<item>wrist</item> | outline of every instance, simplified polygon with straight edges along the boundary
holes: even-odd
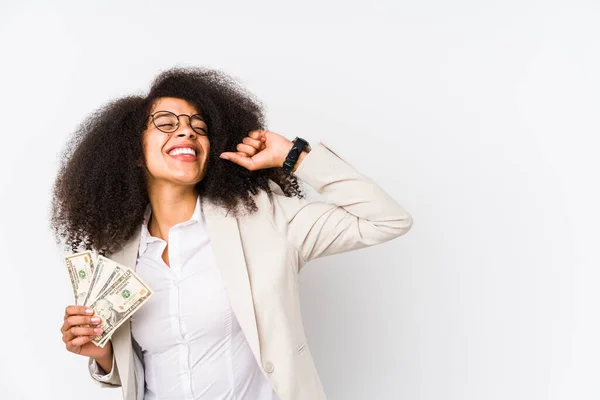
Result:
[[[107,352],[104,354],[100,356],[96,357],[92,357],[100,367],[106,374],[110,373],[112,369],[113,359],[113,351],[111,343],[109,341],[106,346],[108,346]]]
[[[286,139],[286,145],[282,147],[283,151],[280,155],[277,165],[281,168],[283,166],[288,154],[293,147],[294,143],[291,141]]]
[[[292,172],[296,172],[296,171],[308,153],[306,150],[303,150],[299,156],[298,160],[292,170]]]

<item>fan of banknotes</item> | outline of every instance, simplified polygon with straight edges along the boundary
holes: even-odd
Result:
[[[71,281],[76,305],[82,305],[92,308],[101,319],[101,323],[97,326],[103,329],[103,333],[95,337],[92,342],[100,347],[104,347],[116,329],[140,308],[152,296],[152,291],[133,270],[101,255],[95,258],[91,251],[85,251],[64,257]]]

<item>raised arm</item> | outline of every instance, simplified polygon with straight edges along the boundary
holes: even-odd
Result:
[[[320,142],[302,160],[295,172],[296,176],[328,199],[329,202],[311,202],[306,200],[275,195],[272,204],[272,217],[277,229],[283,232],[290,244],[297,248],[304,262],[315,258],[366,247],[385,242],[408,232],[412,225],[412,219],[407,211],[374,182],[357,171],[325,145]]]
[[[295,175],[327,198],[329,202],[313,202],[281,195],[273,195],[271,205],[271,217],[277,229],[286,236],[288,242],[298,250],[304,262],[319,257],[379,244],[406,233],[412,225],[412,217],[382,189],[371,180],[357,171],[323,144],[319,142],[310,153],[302,152],[294,168]],[[267,168],[281,167],[293,144],[288,139],[272,131],[258,130],[251,131],[237,147],[238,152],[224,152],[219,156],[251,170]]]

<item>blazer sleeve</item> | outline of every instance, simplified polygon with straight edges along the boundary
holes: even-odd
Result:
[[[94,359],[90,357],[88,360],[88,369],[93,380],[102,387],[120,387],[121,383],[114,355],[113,356],[112,367],[110,373],[106,374]]]
[[[283,232],[289,243],[297,249],[304,263],[315,258],[366,247],[382,243],[402,235],[409,231],[412,225],[412,218],[407,211],[374,182],[357,171],[324,144],[319,142],[306,156],[296,170],[295,175],[325,197],[329,202],[313,201],[274,194],[272,204],[272,217],[278,230]]]

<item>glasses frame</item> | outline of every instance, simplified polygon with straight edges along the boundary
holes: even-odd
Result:
[[[201,120],[207,125],[205,120],[201,114],[192,114],[194,115],[182,114],[178,115],[172,112],[165,110],[159,110],[147,116],[152,119],[152,124],[160,131],[164,133],[173,133],[177,131],[181,125],[180,120],[180,116],[187,116],[189,120],[188,121],[191,129],[197,134],[203,136],[208,136],[208,125],[206,131],[202,129],[199,133],[191,124],[192,117],[197,117]],[[177,124],[174,130],[170,131],[166,131],[160,128],[155,122],[154,116],[159,113],[165,113],[173,115],[177,118]]]

